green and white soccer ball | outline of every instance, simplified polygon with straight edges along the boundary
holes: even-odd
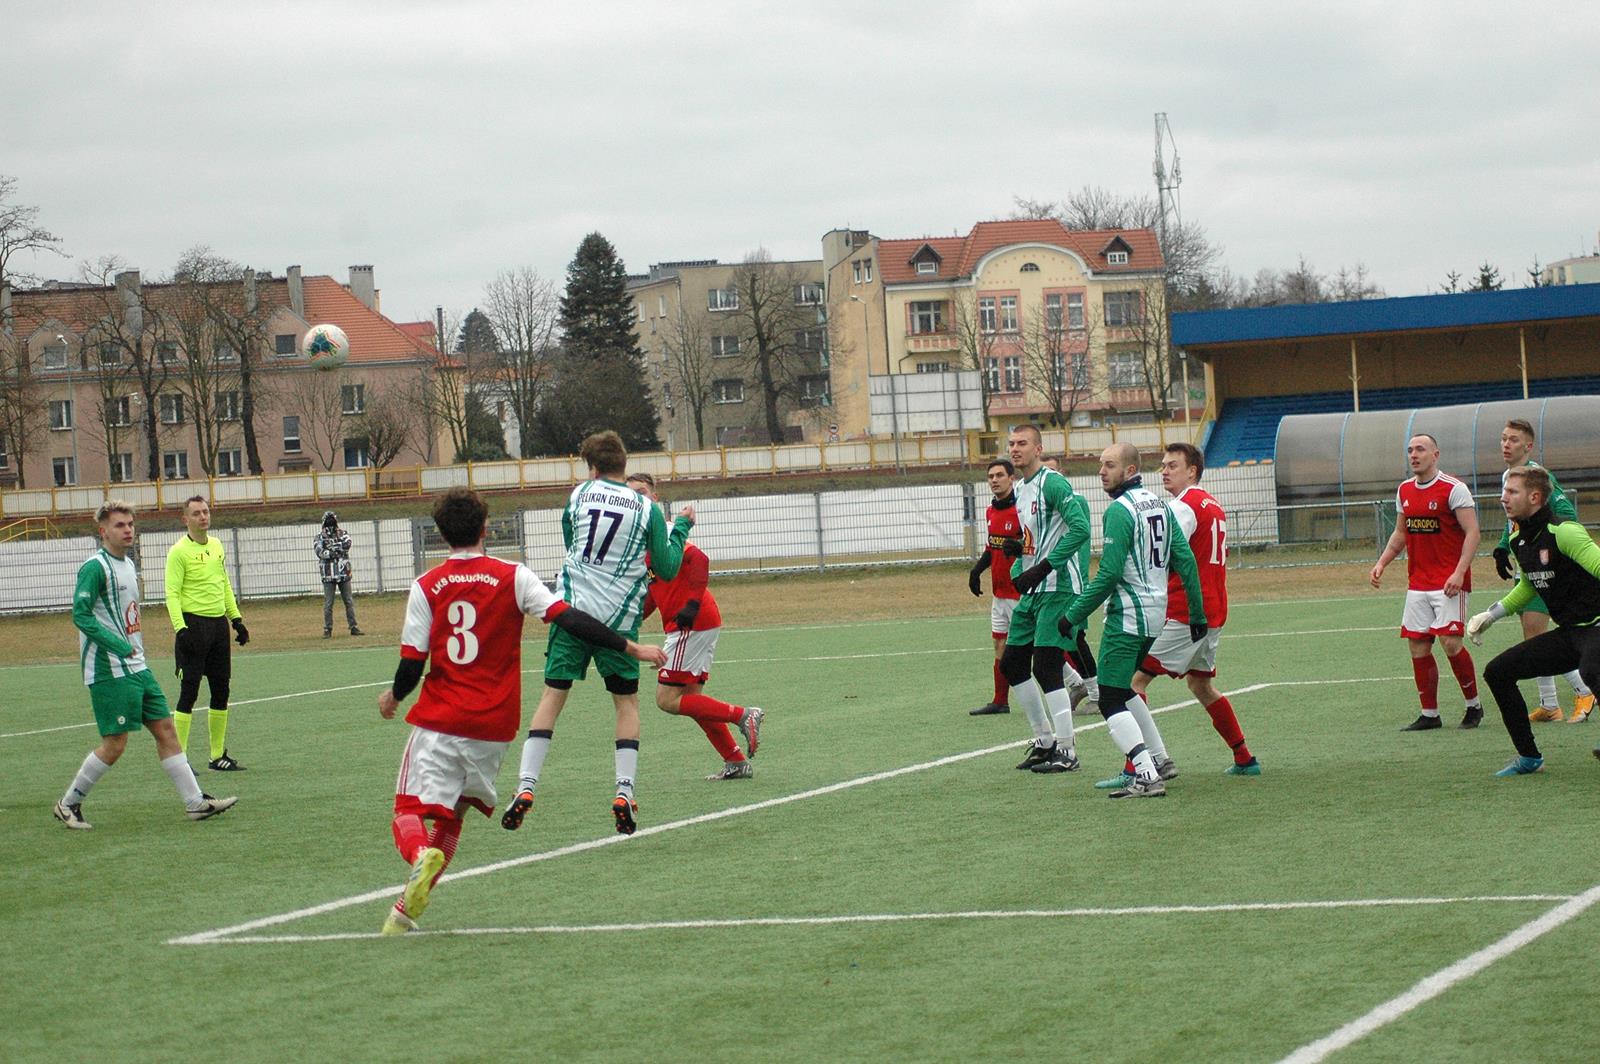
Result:
[[[312,367],[324,371],[331,371],[343,365],[348,358],[349,342],[343,330],[333,324],[319,324],[311,327],[306,333],[302,342],[302,350]]]

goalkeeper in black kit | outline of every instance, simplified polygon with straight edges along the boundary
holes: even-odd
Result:
[[[1481,644],[1483,631],[1496,622],[1521,610],[1538,594],[1558,627],[1517,644],[1494,658],[1483,671],[1518,755],[1495,775],[1507,777],[1536,773],[1544,764],[1528,720],[1526,704],[1517,684],[1519,680],[1561,674],[1576,668],[1590,689],[1600,688],[1600,551],[1582,524],[1556,516],[1549,505],[1552,491],[1549,475],[1541,467],[1519,466],[1507,472],[1501,501],[1509,519],[1518,524],[1509,546],[1521,574],[1517,585],[1501,600],[1469,620],[1465,631],[1475,644]]]

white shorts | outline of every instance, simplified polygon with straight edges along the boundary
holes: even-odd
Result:
[[[395,812],[435,817],[455,817],[457,804],[464,802],[476,807],[487,816],[493,813],[496,804],[495,779],[509,743],[470,739],[414,726],[402,759],[396,787]]]
[[[1008,634],[1012,617],[1018,603],[1019,599],[994,597],[991,606],[991,630],[994,635],[1001,636]]]
[[[1429,591],[1407,590],[1401,628],[1402,636],[1415,639],[1443,635],[1463,635],[1465,630],[1468,593],[1464,591],[1448,598],[1443,591]]]
[[[663,648],[666,655],[666,663],[658,672],[658,682],[680,685],[703,684],[708,681],[720,628],[702,630],[677,630],[667,633]]]
[[[1140,667],[1146,674],[1179,677],[1194,675],[1210,678],[1216,676],[1216,656],[1222,628],[1209,629],[1206,636],[1198,642],[1192,641],[1188,623],[1168,618]]]

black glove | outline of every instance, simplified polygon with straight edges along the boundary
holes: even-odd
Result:
[[[1071,638],[1074,631],[1078,626],[1070,622],[1067,617],[1063,616],[1057,620],[1057,628],[1059,633],[1062,637]]]
[[[1016,558],[1021,556],[1023,552],[1023,543],[1021,538],[1017,537],[1007,537],[1003,539],[1002,547],[1002,551],[1005,556],[1009,558]]]
[[[1496,547],[1493,552],[1493,557],[1498,575],[1505,580],[1515,579],[1516,575],[1512,562],[1510,551],[1504,547]]]
[[[969,575],[968,588],[975,597],[982,597],[981,576],[982,569],[975,567],[969,571]]]
[[[701,608],[701,600],[694,599],[685,604],[675,616],[673,622],[679,630],[684,630],[690,629]]]
[[[1190,623],[1189,628],[1192,642],[1197,643],[1203,640],[1207,636],[1209,628],[1207,623]]]
[[[190,647],[193,637],[192,629],[186,627],[177,631],[175,635],[175,674],[181,677],[184,664],[190,655]]]
[[[248,630],[241,619],[236,618],[231,621],[231,625],[235,633],[235,640],[238,645],[243,646],[247,644],[250,638]]]
[[[1013,585],[1019,593],[1026,594],[1030,592],[1047,578],[1054,568],[1048,559],[1044,559],[1033,566],[1025,570],[1013,579]]]

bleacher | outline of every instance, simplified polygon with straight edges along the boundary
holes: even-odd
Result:
[[[1228,399],[1207,437],[1205,447],[1207,466],[1224,466],[1231,462],[1251,463],[1274,459],[1278,426],[1284,415],[1347,412],[1354,408],[1350,391],[1345,391],[1235,399]],[[1360,396],[1362,411],[1391,410],[1521,399],[1521,380],[1498,381],[1409,388],[1363,390]],[[1600,375],[1537,379],[1529,381],[1529,398],[1600,394]]]

